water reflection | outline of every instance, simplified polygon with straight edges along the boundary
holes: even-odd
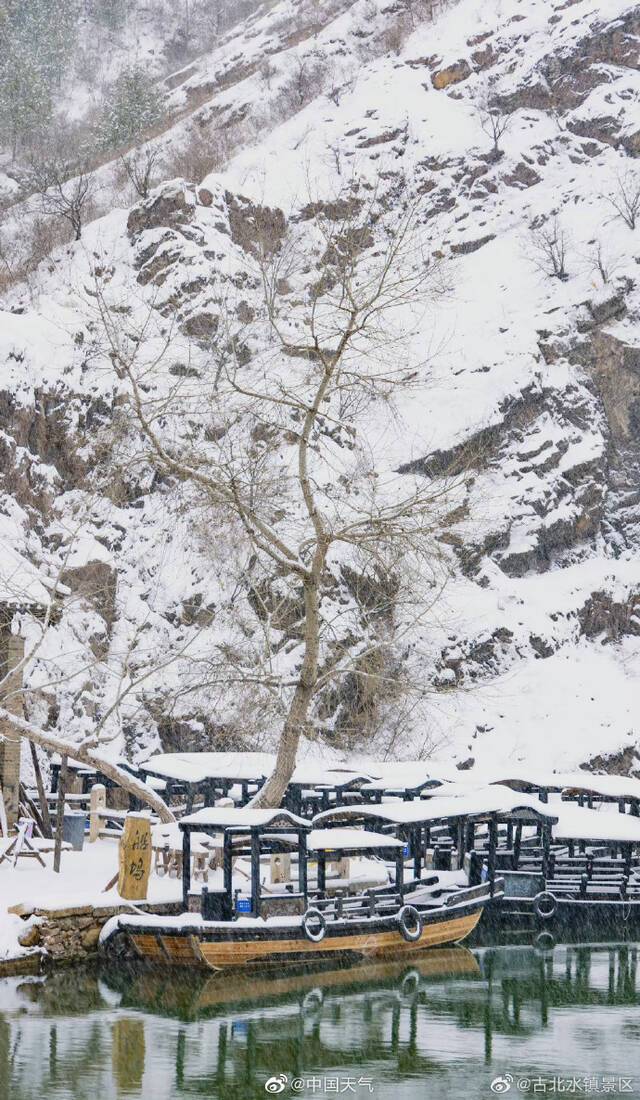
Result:
[[[354,1095],[405,1100],[433,1096],[467,1100],[490,1096],[489,1083],[499,1073],[638,1076],[636,1090],[640,1093],[640,1027],[636,945],[564,946],[544,953],[533,948],[448,949],[426,953],[412,962],[372,963],[354,967],[249,978],[156,971],[60,971],[46,978],[17,978],[0,981],[0,1098],[15,1100],[89,1100],[136,1097],[145,1100],[183,1100],[200,1097],[242,1100],[265,1096],[264,1081],[283,1072],[289,1076],[283,1096]],[[291,1078],[302,1078],[305,1086],[292,1093]]]

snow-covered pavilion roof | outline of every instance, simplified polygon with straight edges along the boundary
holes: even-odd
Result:
[[[312,829],[308,836],[307,844],[308,850],[319,851],[338,851],[344,849],[365,849],[378,848],[401,849],[405,846],[403,842],[387,834],[378,833],[370,830],[345,827],[322,829]]]
[[[640,818],[632,815],[580,807],[574,804],[564,803],[555,806],[558,820],[552,831],[555,840],[584,840],[623,843],[627,842],[640,843]]]
[[[467,790],[457,795],[451,795],[407,802],[389,802],[378,804],[362,804],[351,807],[336,807],[317,814],[313,819],[314,828],[332,821],[345,821],[369,818],[391,824],[417,824],[457,817],[476,817],[496,813],[512,813],[518,810],[528,810],[543,818],[557,821],[556,810],[533,796],[519,793],[504,787],[491,786],[475,790]]]
[[[610,775],[599,775],[583,770],[572,772],[555,772],[542,769],[517,769],[475,773],[473,769],[456,779],[456,783],[481,785],[520,785],[555,791],[578,791],[613,798],[640,799],[640,779],[628,776]]]
[[[275,764],[275,754],[261,752],[186,752],[156,754],[140,765],[142,770],[155,775],[185,783],[195,784],[218,778],[236,781],[257,781],[265,779],[271,774]]]
[[[310,822],[284,809],[253,809],[249,807],[206,807],[182,818],[179,823],[181,827],[185,826],[203,828],[243,828],[292,827],[296,829],[310,829]]]
[[[276,758],[274,754],[262,752],[186,752],[156,754],[140,765],[148,773],[186,783],[197,784],[216,779],[235,781],[260,781],[266,779],[274,769]],[[340,765],[326,766],[319,763],[304,762],[297,765],[290,782],[304,785],[341,787],[358,780],[366,781],[370,776],[365,772]]]

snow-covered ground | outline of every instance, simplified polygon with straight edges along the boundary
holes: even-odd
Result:
[[[7,911],[14,906],[22,905],[26,910],[40,908],[56,909],[86,906],[105,907],[124,903],[115,886],[105,893],[105,889],[118,871],[118,846],[113,840],[101,840],[91,844],[86,844],[82,851],[63,851],[61,859],[61,870],[57,874],[53,869],[53,853],[44,853],[45,868],[34,859],[18,859],[15,868],[12,861],[5,861],[0,867],[0,960],[18,958],[34,950],[20,946],[19,939],[37,918],[24,919]],[[156,903],[180,901],[182,887],[180,879],[150,875],[148,901]],[[4,850],[8,842],[0,840],[0,850]]]

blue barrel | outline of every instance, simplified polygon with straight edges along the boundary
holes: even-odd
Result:
[[[70,811],[63,814],[63,841],[71,844],[73,850],[79,851],[83,850],[85,832],[87,817],[86,813],[78,811]]]

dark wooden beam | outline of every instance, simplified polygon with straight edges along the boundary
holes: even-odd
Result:
[[[189,905],[189,897],[191,882],[191,833],[188,828],[183,830],[182,863],[182,882],[183,904],[184,911],[187,912]]]
[[[58,780],[55,836],[53,870],[59,874],[60,868],[62,844],[64,809],[65,799],[67,787],[68,771],[68,757],[63,755]]]

